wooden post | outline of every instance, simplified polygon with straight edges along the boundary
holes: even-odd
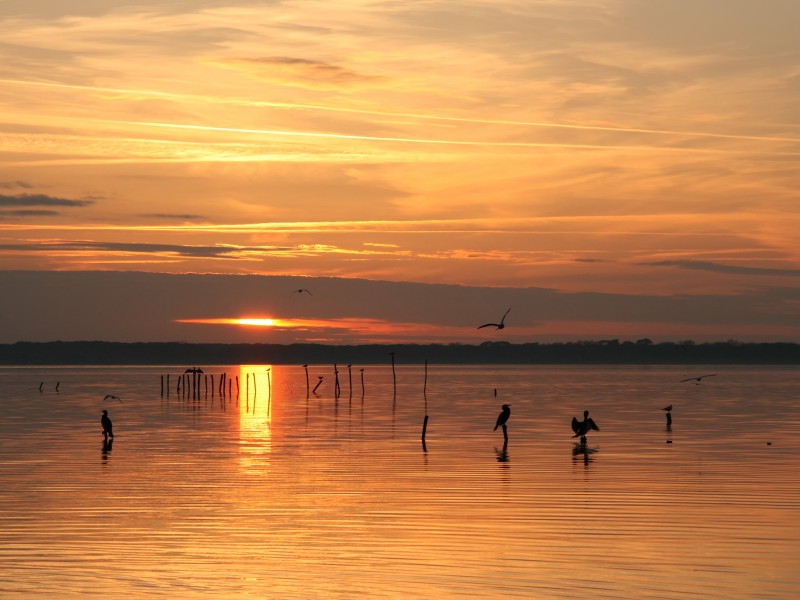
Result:
[[[164,394],[164,377],[162,373],[161,378],[161,395],[163,398]]]
[[[349,399],[351,405],[352,403],[352,369],[351,371],[352,364],[348,364],[347,366],[348,370],[349,392]]]
[[[502,425],[502,429],[504,437],[504,444],[508,445],[508,439],[507,426],[508,425],[504,424]]]
[[[310,386],[309,382],[308,365],[304,363],[303,367],[305,372],[306,386],[306,399],[308,399],[310,394]]]

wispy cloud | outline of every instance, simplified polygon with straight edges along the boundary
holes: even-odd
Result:
[[[36,186],[28,182],[17,180],[19,181],[6,181],[4,182],[0,181],[0,189],[15,189],[19,188],[26,189],[32,189]]]
[[[81,207],[88,206],[94,203],[94,200],[79,200],[56,197],[42,194],[20,194],[18,195],[0,195],[0,207],[37,206]]]
[[[682,260],[672,260],[670,261],[661,261],[645,263],[652,266],[673,267],[682,269],[708,271],[720,273],[743,275],[765,276],[800,277],[800,269],[796,268],[776,268],[729,265],[706,261]]]
[[[292,249],[288,247],[251,247],[216,245],[211,246],[166,244],[131,242],[63,241],[42,240],[34,243],[22,244],[0,244],[0,251],[27,252],[85,252],[93,254],[102,252],[111,253],[163,254],[187,257],[204,258],[243,258],[249,253],[256,252],[260,254],[270,252],[284,252]]]
[[[148,219],[169,220],[178,220],[189,221],[204,220],[208,218],[202,215],[181,213],[145,213],[138,216]]]
[[[220,66],[235,69],[255,78],[281,84],[312,89],[332,89],[371,86],[380,84],[384,78],[377,76],[365,75],[331,63],[302,58],[283,56],[268,56],[264,57],[236,57],[212,59],[206,62]]]

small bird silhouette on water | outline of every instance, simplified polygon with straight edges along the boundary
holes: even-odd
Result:
[[[112,400],[116,400],[122,403],[122,399],[115,395],[108,394],[104,397],[103,401],[111,399]]]
[[[510,405],[506,404],[502,404],[502,412],[498,415],[496,423],[494,430],[498,430],[498,427],[504,426],[507,422],[510,416]]]
[[[673,407],[672,404],[671,404],[667,406],[661,409],[661,410],[669,412],[671,411]]]
[[[687,378],[679,381],[682,382],[687,382],[691,381],[698,385],[700,384],[701,380],[708,377],[712,377],[718,375],[716,374],[707,374],[709,375],[704,375],[700,376]]]
[[[103,433],[105,437],[113,438],[114,436],[112,428],[112,423],[108,415],[108,410],[102,410],[101,424],[103,429]]]
[[[310,291],[304,288],[299,288],[301,289],[297,289],[292,292],[292,295],[297,294],[301,294],[306,293],[309,295],[313,295]]]
[[[508,313],[510,312],[511,308],[509,308],[505,313],[499,323],[487,323],[477,327],[479,329],[486,327],[494,327],[498,330],[504,329],[505,325],[504,326],[504,321]]]
[[[599,431],[599,428],[593,420],[589,416],[589,410],[584,410],[584,417],[583,421],[578,421],[576,417],[573,417],[572,422],[572,429],[575,434],[573,437],[580,437],[583,444],[586,440],[586,434],[592,430]]]

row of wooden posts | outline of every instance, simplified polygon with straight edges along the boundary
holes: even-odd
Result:
[[[178,376],[176,392],[184,397],[200,398],[201,381],[206,397],[210,388],[213,399],[216,388],[220,397],[232,397],[234,381],[236,385],[236,397],[240,396],[240,383],[238,374],[231,380],[224,371],[219,377],[219,383],[215,385],[214,374],[204,374],[201,369],[193,368]],[[423,392],[425,407],[425,412],[421,436],[423,446],[425,450],[427,426],[429,421],[427,395],[428,364],[426,359],[424,366],[424,381]],[[323,380],[323,376],[319,376],[319,380],[313,389],[310,388],[308,365],[303,365],[305,371],[306,385],[306,399],[317,391]],[[161,396],[169,397],[171,386],[170,375],[161,375]],[[391,352],[391,358],[393,389],[393,412],[395,408],[397,391],[394,352]],[[338,365],[334,364],[334,393],[337,400],[341,394]],[[359,370],[361,375],[361,397],[363,401],[365,391],[364,384],[364,368]],[[352,376],[351,365],[347,364],[350,394],[352,398]],[[271,378],[267,369],[268,377],[269,394],[271,397]],[[246,383],[248,397],[249,391],[250,375],[248,372]],[[256,391],[256,377],[253,373],[253,387]]]

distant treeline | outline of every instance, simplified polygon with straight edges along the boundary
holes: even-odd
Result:
[[[394,352],[397,364],[418,364],[427,361],[440,364],[800,364],[800,343],[748,343],[732,341],[707,343],[695,343],[690,341],[655,343],[645,339],[634,341],[613,340],[515,344],[503,342],[486,342],[479,345],[455,344],[409,344],[335,345],[311,344],[238,344],[159,342],[127,343],[93,341],[77,342],[22,342],[0,345],[0,365],[199,365],[222,364],[385,364],[391,361],[389,353]]]

